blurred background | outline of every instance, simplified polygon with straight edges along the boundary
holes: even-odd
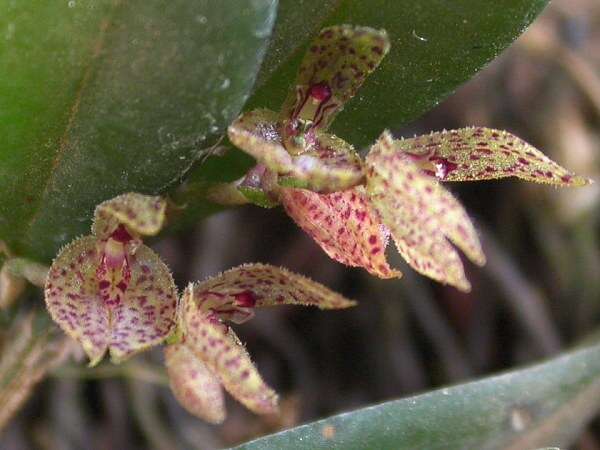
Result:
[[[184,235],[164,240],[154,247],[172,268],[179,287],[248,261],[285,265],[359,301],[358,307],[336,313],[296,307],[259,310],[255,319],[235,328],[267,382],[282,395],[282,414],[276,417],[256,417],[228,397],[228,418],[222,426],[210,426],[186,413],[172,397],[161,365],[162,355],[158,348],[123,366],[102,365],[92,372],[84,368],[83,357],[53,371],[0,436],[0,449],[207,449],[220,448],[324,416],[476,378],[543,359],[569,347],[600,324],[600,245],[597,225],[600,183],[582,189],[564,190],[509,180],[448,186],[467,207],[480,231],[489,263],[482,269],[466,263],[473,290],[469,295],[433,283],[410,270],[393,250],[389,252],[390,261],[404,272],[404,279],[394,282],[378,280],[357,269],[349,269],[331,260],[279,208],[271,210],[248,206],[215,215]],[[528,141],[570,170],[599,180],[600,130],[600,3],[596,0],[556,0],[513,46],[459,91],[416,123],[393,131],[398,136],[411,136],[445,128],[479,125],[509,130]],[[579,439],[573,449],[600,450],[600,421],[596,421]]]

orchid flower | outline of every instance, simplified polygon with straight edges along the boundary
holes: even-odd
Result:
[[[242,265],[203,282],[188,285],[178,304],[176,287],[167,267],[153,251],[142,243],[140,235],[156,235],[162,227],[165,217],[166,202],[162,199],[129,192],[102,203],[96,209],[91,235],[76,239],[61,250],[49,270],[45,285],[45,296],[47,307],[54,321],[71,337],[79,342],[89,357],[91,366],[96,365],[108,350],[113,362],[118,363],[143,350],[166,341],[165,360],[172,390],[182,405],[192,413],[212,423],[223,422],[225,414],[222,386],[252,411],[261,414],[277,412],[277,394],[265,384],[240,341],[225,321],[241,323],[253,318],[254,308],[281,304],[312,305],[324,309],[346,309],[355,303],[315,282],[281,268],[258,264]]]
[[[485,259],[476,231],[464,208],[438,181],[487,180],[513,176],[529,181],[560,186],[583,186],[591,181],[574,175],[519,138],[507,132],[483,128],[470,128],[434,133],[409,139],[396,140],[386,130],[371,148],[364,162],[350,144],[326,131],[335,116],[354,95],[366,78],[379,64],[388,52],[390,44],[385,31],[344,25],[324,28],[310,46],[300,67],[297,79],[279,113],[263,109],[244,113],[229,126],[228,134],[232,143],[255,158],[259,164],[235,185],[247,199],[264,207],[278,200],[293,220],[318,243],[331,258],[349,266],[364,267],[369,273],[382,278],[400,277],[401,273],[387,265],[385,250],[390,234],[400,253],[412,268],[426,276],[464,291],[471,290],[456,245],[476,264],[483,266]]]
[[[350,301],[317,283],[281,268],[259,264],[248,264],[234,268],[206,281],[189,285],[182,295],[179,321],[181,338],[165,348],[165,360],[172,390],[180,403],[191,413],[211,423],[221,423],[225,417],[223,387],[239,401],[258,415],[277,412],[277,395],[262,379],[243,346],[231,328],[224,321],[239,323],[247,321],[252,317],[254,308],[284,304],[313,305],[323,309],[338,309],[353,306],[354,302]]]
[[[177,290],[168,268],[154,252],[141,242],[141,235],[156,235],[164,223],[166,203],[163,199],[129,192],[102,203],[96,209],[91,235],[76,239],[61,250],[50,268],[45,286],[45,296],[47,307],[53,319],[68,335],[81,343],[90,360],[90,366],[96,365],[108,350],[113,362],[121,362],[134,354],[164,341],[172,331],[176,317]]]

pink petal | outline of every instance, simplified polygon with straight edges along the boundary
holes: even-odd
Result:
[[[590,180],[573,174],[550,159],[538,150],[521,139],[505,131],[477,127],[473,127],[430,134],[396,141],[396,148],[410,154],[420,167],[444,181],[465,181],[495,179],[513,176],[529,181],[560,186],[580,186],[588,184]]]
[[[260,264],[246,264],[227,271],[217,276],[196,284],[191,289],[194,300],[201,310],[215,312],[221,319],[230,320],[240,323],[252,317],[252,308],[284,304],[309,305],[318,307],[322,309],[339,309],[354,306],[355,302],[349,300],[320,284],[305,277],[275,266]]]
[[[210,315],[199,308],[190,297],[190,287],[184,293],[182,300],[184,306],[182,317],[184,333],[184,343],[192,353],[206,365],[209,370],[217,376],[227,391],[249,409],[258,414],[268,414],[277,412],[277,394],[265,384],[237,337],[229,327],[221,323],[214,315]]]
[[[112,234],[120,224],[124,224],[129,230],[140,235],[156,235],[162,227],[165,219],[166,202],[162,197],[154,196],[149,196],[136,193],[126,193],[104,202],[97,206],[95,213],[94,222],[92,226],[92,233],[99,238],[106,238]]]
[[[451,284],[464,291],[470,290],[470,285],[465,276],[463,266],[458,254],[448,241],[450,239],[478,264],[483,264],[485,260],[477,235],[468,216],[462,207],[450,193],[443,188],[436,179],[422,173],[418,166],[396,145],[389,133],[385,132],[373,146],[367,158],[367,191],[373,205],[383,221],[389,228],[400,253],[415,270],[440,282]]]
[[[142,243],[131,258],[131,280],[123,295],[123,301],[111,310],[111,326],[110,351],[113,362],[121,362],[136,353],[161,343],[166,339],[173,329],[176,317],[177,291],[168,267],[163,263],[159,256]]]
[[[347,101],[351,99],[370,73],[376,68],[387,53],[390,46],[386,32],[366,27],[356,27],[349,25],[339,25],[323,29],[311,44],[301,64],[298,76],[282,108],[281,116],[285,124],[284,131],[287,141],[299,132],[305,132],[309,129],[326,129]],[[298,129],[303,121],[303,130]]]
[[[372,274],[381,278],[391,278],[401,276],[400,272],[390,269],[385,256],[385,249],[387,245],[387,230],[381,224],[376,214],[369,204],[363,186],[358,186],[350,190],[328,194],[317,194],[306,190],[294,189],[282,189],[280,199],[290,217],[308,234],[317,242],[330,257],[346,265],[364,268]]]
[[[90,359],[90,365],[95,365],[101,360],[108,347],[110,338],[109,317],[109,312],[98,295],[98,287],[96,277],[96,271],[99,261],[99,255],[96,244],[98,240],[90,235],[75,240],[62,249],[50,268],[45,287],[45,298],[48,310],[53,319],[63,330],[67,335],[80,342]]]
[[[211,423],[217,424],[223,422],[226,414],[225,409],[224,396],[220,381],[194,354],[185,344],[174,344],[166,347],[164,351],[165,355],[165,360],[170,386],[176,398],[183,407],[192,414]]]

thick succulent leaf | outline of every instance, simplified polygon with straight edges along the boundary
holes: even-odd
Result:
[[[95,237],[91,236],[85,236],[74,241],[63,248],[51,266],[45,287],[45,299],[48,310],[52,318],[63,330],[67,335],[81,343],[90,360],[91,365],[97,364],[102,358],[108,347],[110,339],[110,323],[109,312],[98,295],[98,284],[96,280],[96,272],[100,258]]]
[[[352,25],[338,25],[323,29],[311,43],[300,66],[297,79],[292,84],[281,111],[281,119],[300,119],[310,121],[315,129],[319,128],[326,129],[347,101],[353,97],[368,75],[378,66],[389,50],[390,46],[386,31],[364,27],[356,27]]]
[[[106,201],[96,207],[92,229],[92,233],[100,239],[108,237],[120,224],[126,225],[129,230],[141,235],[156,235],[161,229],[165,219],[166,201],[162,198],[158,196],[149,196],[136,193],[126,193]]]
[[[157,254],[148,247],[142,244],[130,258],[131,279],[123,296],[123,301],[111,310],[111,317],[110,352],[113,362],[121,362],[136,353],[161,343],[166,339],[175,326],[177,299],[177,290],[169,270]]]
[[[167,267],[154,252],[142,244],[129,261],[131,276],[128,286],[124,288],[117,304],[107,305],[101,295],[101,281],[97,276],[101,255],[97,239],[91,235],[73,241],[63,249],[51,266],[45,288],[46,304],[53,319],[69,336],[80,342],[90,359],[90,365],[96,365],[109,347],[113,361],[119,362],[134,353],[161,342],[168,336],[175,322],[176,288]]]
[[[461,205],[435,178],[422,173],[418,166],[411,161],[409,156],[397,149],[391,135],[386,131],[373,146],[367,158],[367,192],[383,223],[388,227],[400,253],[415,270],[440,282],[451,284],[464,291],[470,290],[470,285],[465,276],[463,265],[457,252],[446,239],[450,239],[458,246],[476,263],[483,264],[485,260],[477,235],[470,220]]]
[[[382,225],[377,215],[370,205],[363,186],[358,186],[349,190],[327,194],[318,194],[310,191],[298,189],[281,189],[280,199],[290,217],[308,234],[315,240],[330,257],[346,265],[364,268],[372,274],[381,278],[400,277],[400,272],[390,269],[385,256],[388,239],[388,230]]]
[[[304,54],[317,32],[327,25],[352,24],[387,30],[391,44],[390,51],[380,66],[367,80],[357,96],[347,104],[332,126],[333,132],[359,148],[371,144],[384,128],[396,128],[417,118],[440,102],[495,57],[523,32],[548,2],[547,0],[504,0],[500,9],[497,3],[474,0],[419,2],[412,0],[335,0],[280,0],[275,31],[259,76],[260,85],[248,102],[247,108],[264,107],[278,109],[294,82]]]
[[[293,273],[283,268],[262,264],[245,264],[222,273],[205,281],[196,284],[186,293],[192,292],[195,303],[204,311],[212,311],[218,314],[221,318],[240,322],[248,319],[252,308],[288,304],[311,306],[316,306],[322,309],[340,309],[354,306],[355,302],[349,300],[320,284],[298,274]]]
[[[266,107],[278,111],[297,77],[297,72],[310,43],[323,27],[342,24],[352,24],[387,30],[391,45],[389,53],[352,100],[348,102],[331,127],[332,132],[359,148],[371,145],[384,128],[393,129],[414,120],[439,103],[501,52],[521,34],[547,4],[549,0],[504,0],[500,9],[496,3],[477,0],[457,0],[450,2],[416,2],[412,0],[302,0],[280,0],[274,34],[259,75],[257,87],[245,106],[246,110]],[[188,177],[201,193],[207,183],[222,181],[223,174],[228,174],[230,182],[240,177],[251,167],[252,161],[240,152],[229,152],[224,158],[211,158],[205,165],[191,171]],[[185,219],[189,224],[200,215],[189,208]]]
[[[174,344],[166,347],[164,351],[166,365],[170,386],[176,398],[183,407],[192,414],[208,422],[216,424],[223,422],[226,414],[223,390],[219,380],[193,352],[189,350],[185,344]]]
[[[528,181],[563,186],[579,186],[587,184],[589,180],[571,173],[550,159],[541,152],[523,140],[505,131],[476,127],[447,131],[437,132],[408,139],[395,140],[395,147],[409,154],[417,164],[429,173],[444,181],[465,181],[495,179],[514,176]]]
[[[183,343],[217,376],[227,391],[249,409],[258,414],[267,414],[276,412],[278,399],[276,393],[265,384],[243,346],[230,328],[219,321],[217,317],[201,310],[191,298],[191,289],[188,288],[181,299],[184,305],[182,318],[185,332]]]
[[[333,192],[354,186],[361,182],[364,176],[360,157],[351,145],[334,136],[323,133],[314,134],[305,152],[296,156],[290,155],[283,145],[275,112],[263,109],[251,111],[240,116],[229,128],[229,137],[232,143],[252,156],[260,163],[290,182],[298,183],[307,189],[319,192]]]
[[[0,52],[0,67],[4,68],[0,83],[0,235],[17,255],[49,262],[61,246],[88,230],[95,205],[124,192],[158,193],[178,184],[182,176],[220,140],[228,124],[236,117],[250,92],[267,46],[277,7],[275,0],[168,1],[154,0],[41,1],[34,0],[25,2],[0,1],[0,29],[4,30]],[[232,172],[231,167],[214,172],[224,182],[223,173]]]
[[[306,442],[310,442],[310,448],[316,450],[342,449],[347,450],[380,449],[408,450],[419,449],[453,450],[466,449],[490,450],[558,448],[567,449],[581,436],[581,430],[600,412],[600,346],[597,340],[592,345],[570,351],[546,362],[476,381],[448,387],[408,398],[391,401],[344,413],[290,429],[240,445],[236,450],[300,450],[306,448]]]

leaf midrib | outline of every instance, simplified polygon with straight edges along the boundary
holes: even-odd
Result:
[[[66,155],[69,142],[69,134],[78,116],[79,108],[82,98],[96,67],[96,63],[103,51],[109,29],[114,22],[111,18],[122,4],[122,0],[114,0],[112,3],[112,9],[105,18],[100,21],[100,25],[98,29],[98,35],[91,47],[91,57],[88,63],[83,69],[83,73],[76,90],[64,130],[59,140],[59,144],[39,197],[38,203],[34,208],[31,216],[25,226],[23,234],[20,240],[21,245],[29,239],[33,225],[35,224],[41,214],[45,201],[48,196],[58,168]]]

